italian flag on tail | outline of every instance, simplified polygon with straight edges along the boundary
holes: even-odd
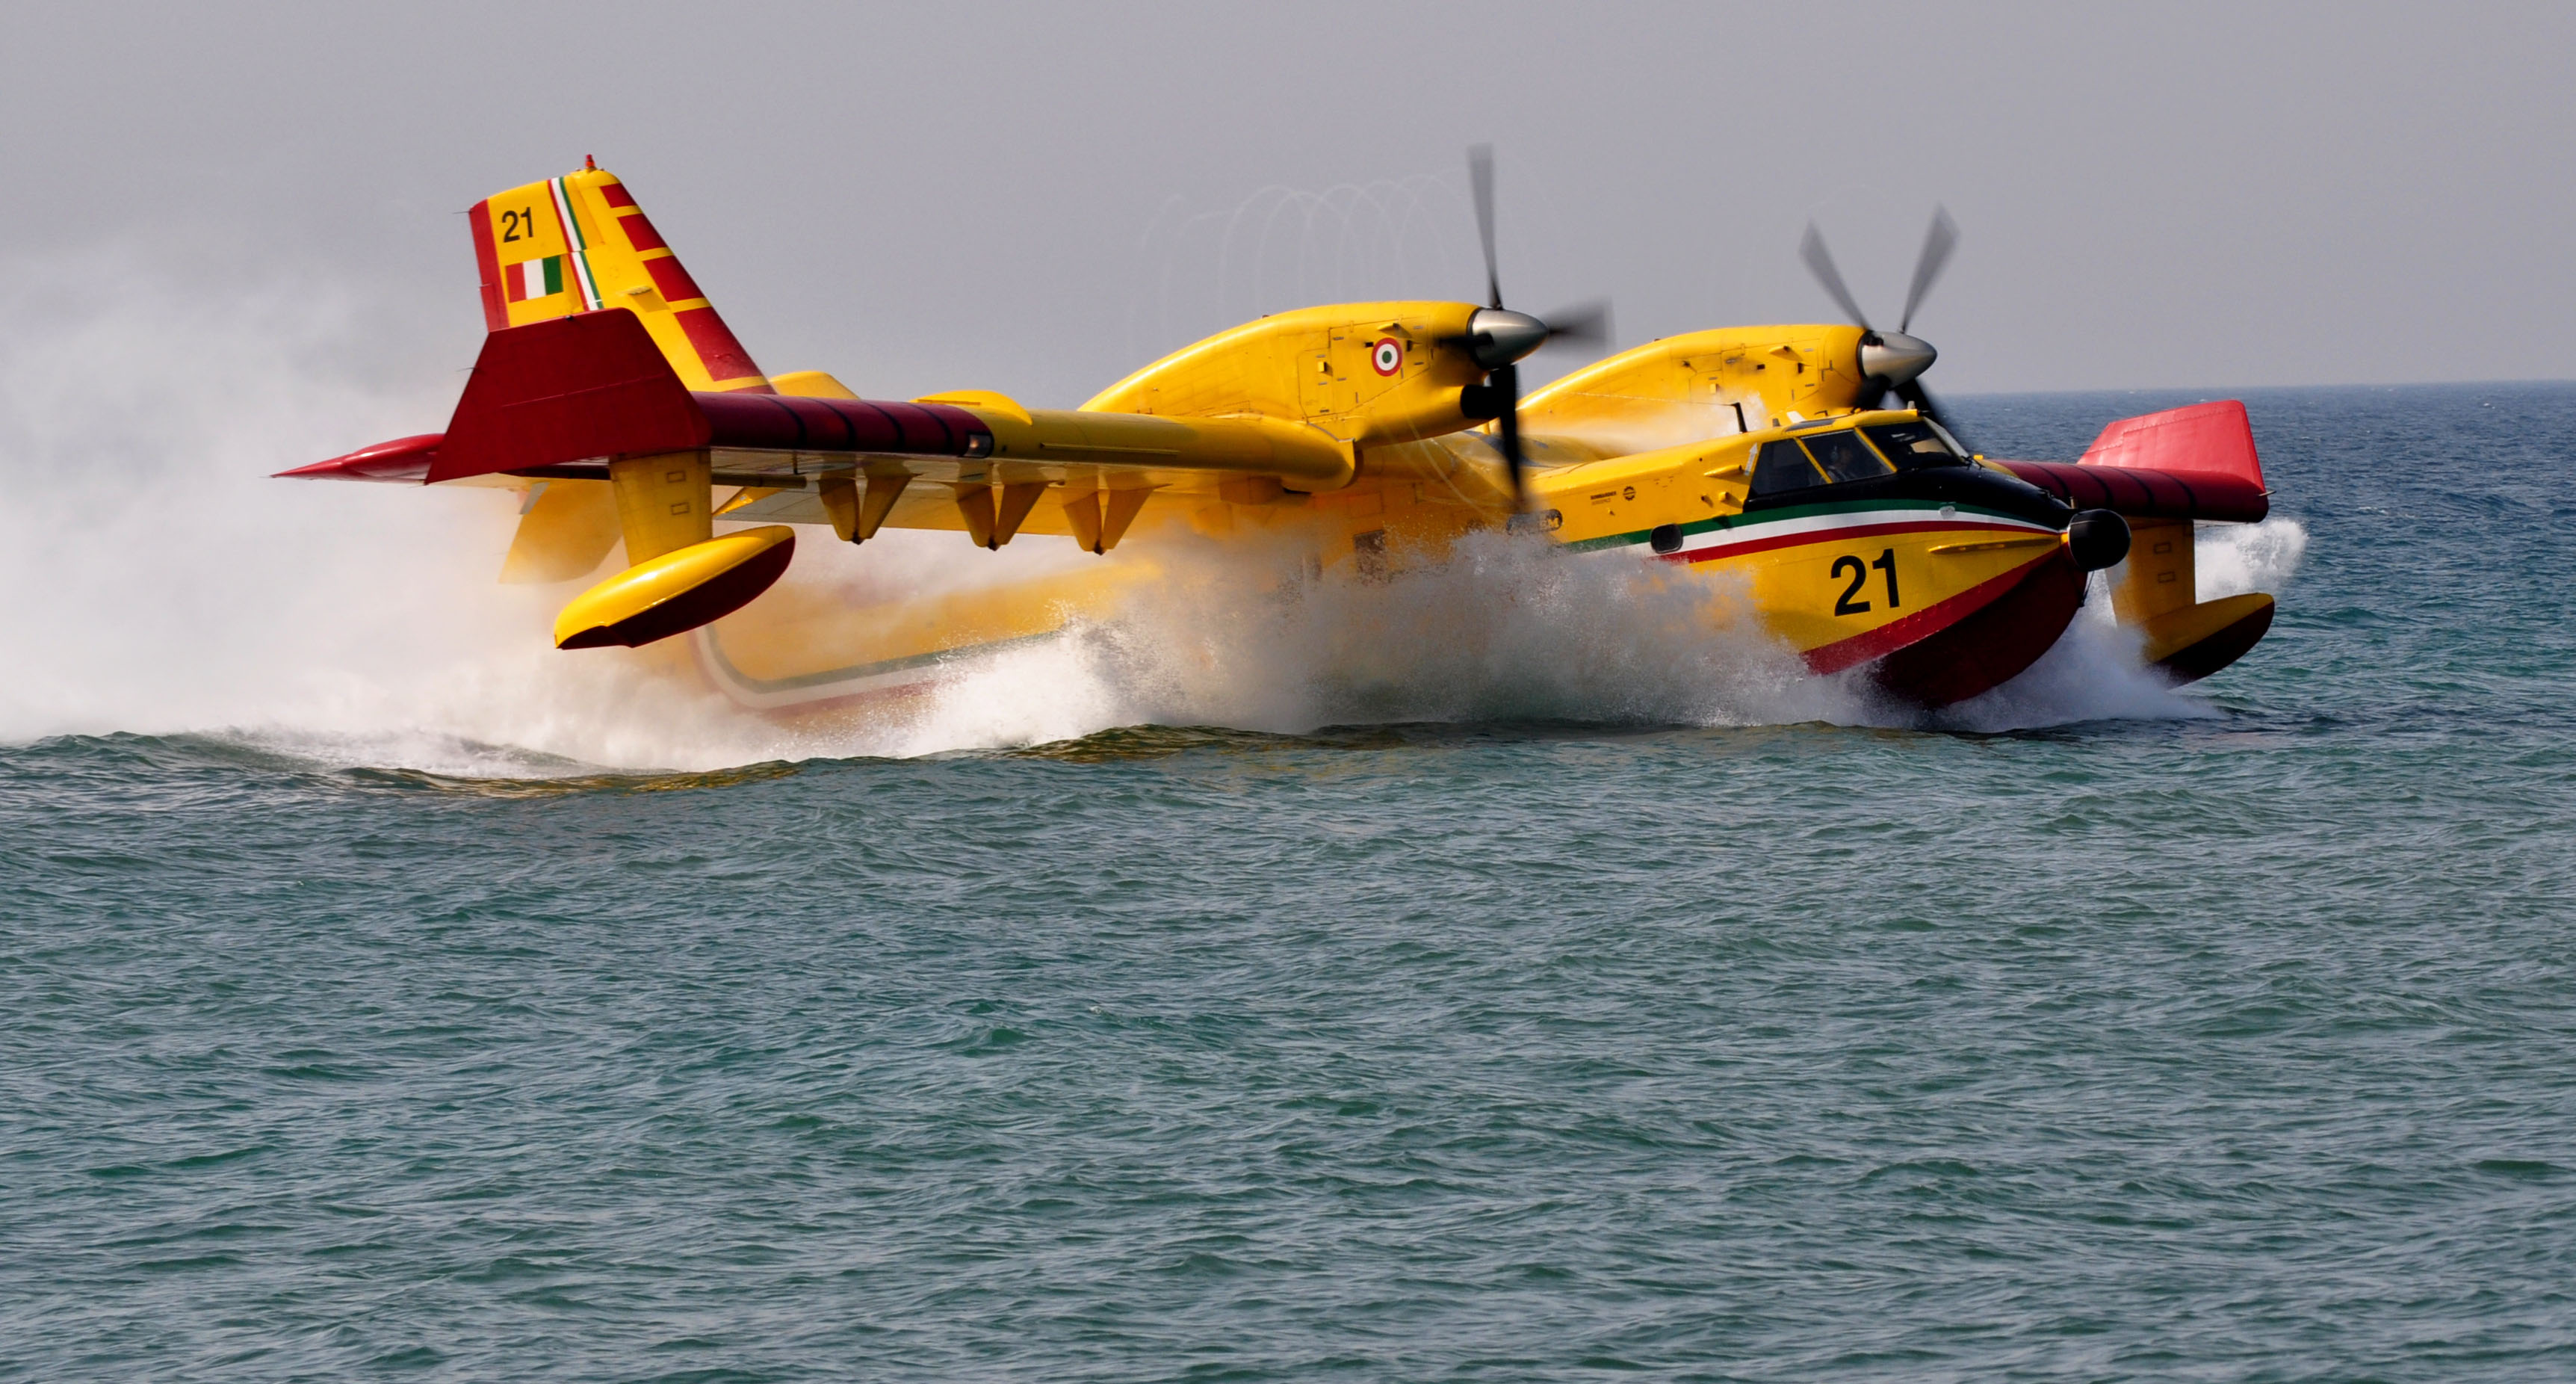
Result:
[[[509,266],[504,271],[507,300],[516,303],[544,297],[563,292],[565,285],[565,256],[552,256],[539,259],[533,259]]]

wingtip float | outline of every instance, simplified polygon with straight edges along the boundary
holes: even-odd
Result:
[[[291,478],[507,486],[524,497],[503,580],[565,582],[589,574],[622,542],[627,565],[565,605],[553,631],[559,647],[640,646],[696,630],[697,670],[746,704],[787,709],[915,685],[942,661],[1047,632],[1117,596],[1110,576],[1063,575],[890,613],[763,597],[789,565],[797,523],[863,543],[887,526],[952,531],[989,550],[1025,534],[1063,535],[1094,554],[1158,531],[1289,536],[1311,548],[1311,566],[1382,570],[1435,559],[1462,534],[1507,524],[1540,530],[1570,549],[1638,556],[1746,584],[1765,624],[1823,674],[1858,668],[1892,694],[1934,706],[1976,695],[2016,675],[2054,644],[2082,602],[2089,572],[2114,568],[2113,611],[2176,681],[2206,676],[2244,655],[2269,628],[2270,596],[2196,601],[2192,526],[2260,521],[2269,504],[2244,407],[2230,400],[2115,422],[2077,463],[1988,461],[1960,443],[1922,379],[1939,355],[1910,323],[1958,240],[1946,213],[1935,214],[1897,330],[1869,326],[1812,227],[1801,254],[1851,323],[1715,329],[1667,338],[1604,358],[1522,397],[1516,363],[1548,345],[1606,335],[1606,304],[1540,317],[1504,308],[1494,245],[1491,158],[1478,159],[1474,187],[1488,270],[1486,303],[1403,301],[1310,307],[1249,322],[1142,368],[1075,410],[1030,409],[992,390],[957,390],[906,402],[868,400],[822,371],[763,372],[617,178],[593,165],[490,197],[470,213],[489,335],[448,427],[280,473]]]
[[[563,608],[554,625],[556,647],[568,649],[614,646],[636,647],[694,629],[734,612],[767,590],[786,570],[796,545],[792,528],[774,524],[715,537],[636,564],[583,592]]]

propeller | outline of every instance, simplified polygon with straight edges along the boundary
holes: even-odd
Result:
[[[1800,256],[1822,287],[1854,324],[1864,328],[1859,363],[1872,388],[1859,402],[1871,408],[1889,393],[1956,436],[1957,432],[1919,377],[1937,360],[1937,351],[1927,342],[1910,334],[1911,320],[1941,276],[1958,244],[1958,229],[1945,209],[1937,205],[1915,264],[1898,330],[1891,333],[1874,329],[1845,282],[1818,228],[1811,221],[1800,244]]]
[[[1956,226],[1943,207],[1937,205],[1919,254],[1899,328],[1900,333],[1910,331],[1911,318],[1943,271],[1957,244],[1958,235]]]
[[[1523,472],[1527,464],[1522,447],[1518,416],[1518,361],[1549,344],[1602,345],[1611,340],[1611,314],[1608,300],[1592,300],[1539,318],[1505,309],[1499,283],[1492,146],[1480,144],[1468,150],[1471,189],[1488,281],[1487,307],[1471,315],[1467,333],[1440,341],[1440,345],[1462,347],[1489,373],[1481,389],[1485,401],[1496,408],[1496,443],[1507,464],[1516,512],[1524,496]]]

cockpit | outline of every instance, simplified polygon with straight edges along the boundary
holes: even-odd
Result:
[[[1926,419],[1812,432],[1767,443],[1760,448],[1751,478],[1750,495],[1755,499],[1827,485],[1875,479],[1905,472],[1969,465],[1964,452],[1937,424]],[[1801,426],[1823,428],[1832,419]]]

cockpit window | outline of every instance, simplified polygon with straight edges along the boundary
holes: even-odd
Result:
[[[1963,464],[1963,460],[1935,426],[1925,421],[1863,427],[1862,431],[1901,469],[1908,470],[1937,466],[1954,466]]]
[[[1825,478],[1808,459],[1795,440],[1782,439],[1764,444],[1759,451],[1750,486],[1750,495],[1758,497],[1818,486],[1825,483]]]
[[[1804,439],[1806,448],[1829,478],[1837,482],[1863,480],[1891,474],[1891,467],[1882,460],[1854,433],[1848,430],[1810,435]]]

